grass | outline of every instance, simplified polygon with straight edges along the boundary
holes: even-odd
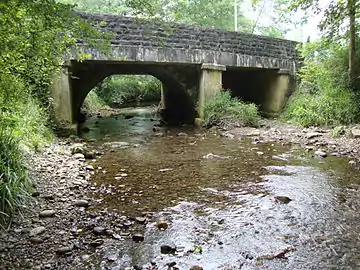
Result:
[[[287,120],[305,126],[335,126],[345,124],[349,124],[359,121],[359,106],[360,94],[345,88],[329,88],[314,94],[307,92],[300,88],[297,91],[289,102],[284,112],[283,117]]]
[[[235,121],[242,125],[247,126],[257,126],[260,116],[258,108],[255,104],[247,103],[244,102],[239,99],[231,97],[230,91],[222,91],[213,98],[205,103],[204,112],[204,126],[212,126],[220,124],[224,120],[229,121]]]
[[[20,79],[9,76],[3,76],[0,75],[0,172],[0,226],[6,226],[11,220],[15,212],[19,211],[30,196],[32,189],[32,185],[27,172],[28,161],[23,157],[30,153],[37,150],[52,139],[52,134],[51,130],[48,126],[48,115],[45,109],[42,108],[39,102],[26,91],[27,89]]]
[[[12,134],[2,130],[0,133],[0,225],[6,225],[12,217],[16,210],[18,210],[21,205],[29,199],[32,187],[30,179],[29,179],[23,153],[19,146],[19,143]]]

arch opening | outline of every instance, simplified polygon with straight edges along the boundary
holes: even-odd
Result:
[[[170,67],[165,65],[130,63],[108,62],[95,62],[87,61],[84,63],[74,63],[72,70],[72,97],[74,121],[77,122],[84,120],[80,112],[83,103],[91,90],[95,89],[110,106],[115,106],[132,103],[139,104],[143,98],[147,91],[138,91],[145,82],[151,84],[153,89],[149,89],[149,95],[162,104],[161,112],[165,122],[171,124],[193,123],[195,118],[195,105],[187,90],[177,77]],[[109,91],[109,89],[114,88],[122,80],[127,82],[132,85],[131,89],[115,91],[117,90]],[[90,97],[95,95],[91,92]]]
[[[230,90],[233,97],[237,97],[246,102],[254,103],[254,104],[258,105],[260,110],[262,114],[266,115],[266,105],[268,100],[271,87],[277,79],[278,74],[278,70],[270,69],[250,69],[230,68],[223,73],[223,88]]]

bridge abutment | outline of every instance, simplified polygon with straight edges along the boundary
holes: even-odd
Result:
[[[201,120],[204,118],[204,107],[206,102],[214,97],[218,93],[222,90],[222,73],[226,70],[226,66],[222,65],[204,63],[201,67],[200,81],[199,85],[198,108],[197,107],[198,112],[198,116]]]
[[[270,80],[269,85],[269,89],[265,93],[264,103],[262,105],[262,109],[265,115],[271,116],[275,116],[281,113],[286,104],[288,98],[291,94],[295,88],[295,77],[286,70],[279,70],[277,74]]]
[[[77,128],[73,124],[73,115],[72,100],[71,85],[69,73],[69,67],[65,66],[55,74],[53,76],[51,91],[51,93],[53,100],[53,108],[55,120],[57,125],[59,129],[64,130],[73,130]]]

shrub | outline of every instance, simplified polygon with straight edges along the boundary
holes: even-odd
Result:
[[[11,218],[14,213],[29,197],[32,186],[27,174],[27,171],[22,153],[18,145],[19,142],[15,139],[13,135],[4,131],[0,131],[0,225],[6,224]]]
[[[218,93],[214,98],[206,102],[204,108],[204,126],[211,126],[219,124],[223,120],[227,119],[231,121],[236,121],[243,125],[256,126],[260,118],[258,107],[254,104],[248,104],[236,98],[232,98],[229,91],[223,91]]]
[[[286,120],[305,126],[316,125],[323,125],[334,126],[344,124],[349,124],[360,120],[360,94],[351,90],[347,86],[347,59],[346,48],[337,45],[329,46],[325,46],[322,42],[306,44],[302,49],[302,54],[305,60],[305,65],[300,70],[299,74],[302,82],[294,93],[285,109],[283,116]]]

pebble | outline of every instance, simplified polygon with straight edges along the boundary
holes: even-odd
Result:
[[[160,248],[162,254],[175,254],[176,250],[176,247],[174,246],[164,245],[163,244]]]
[[[38,237],[31,237],[30,240],[31,243],[34,244],[40,244],[44,242],[44,240],[42,238]]]
[[[317,150],[317,152],[316,150],[314,154],[316,155],[316,156],[324,158],[327,157],[327,153],[323,151],[319,150]]]
[[[41,218],[51,217],[55,216],[56,212],[55,210],[45,210],[41,212],[40,211],[39,216]]]
[[[89,244],[92,246],[100,246],[105,242],[101,239],[97,239],[93,241]]]
[[[90,259],[90,255],[86,254],[85,254],[81,256],[81,259],[85,261],[88,261],[86,260]]]
[[[275,196],[274,199],[278,202],[285,204],[287,204],[291,201],[293,200],[286,196]]]
[[[43,233],[47,230],[46,229],[44,226],[40,226],[35,228],[31,230],[30,231],[29,233],[30,237],[31,237],[42,234]]]
[[[135,234],[132,236],[132,240],[136,242],[140,242],[144,241],[144,235],[140,234]]]
[[[167,222],[163,221],[158,221],[156,225],[159,230],[165,230],[169,227],[168,226]]]
[[[199,266],[193,266],[189,269],[192,270],[203,270],[203,267]]]
[[[64,247],[63,247],[56,249],[56,253],[59,254],[66,254],[71,252],[72,251],[72,247],[68,246]]]
[[[135,221],[141,224],[144,224],[146,221],[146,217],[137,217],[136,216]]]
[[[97,226],[99,227],[94,227],[93,229],[93,233],[97,235],[102,235],[106,234],[106,229],[103,227]]]
[[[86,200],[76,200],[74,204],[75,206],[80,207],[87,207],[89,206],[89,202]]]
[[[90,171],[94,171],[94,167],[91,165],[87,165],[85,168],[85,169]]]
[[[85,155],[81,153],[77,153],[73,155],[74,158],[80,160],[78,159],[83,159],[84,160],[85,159]]]

